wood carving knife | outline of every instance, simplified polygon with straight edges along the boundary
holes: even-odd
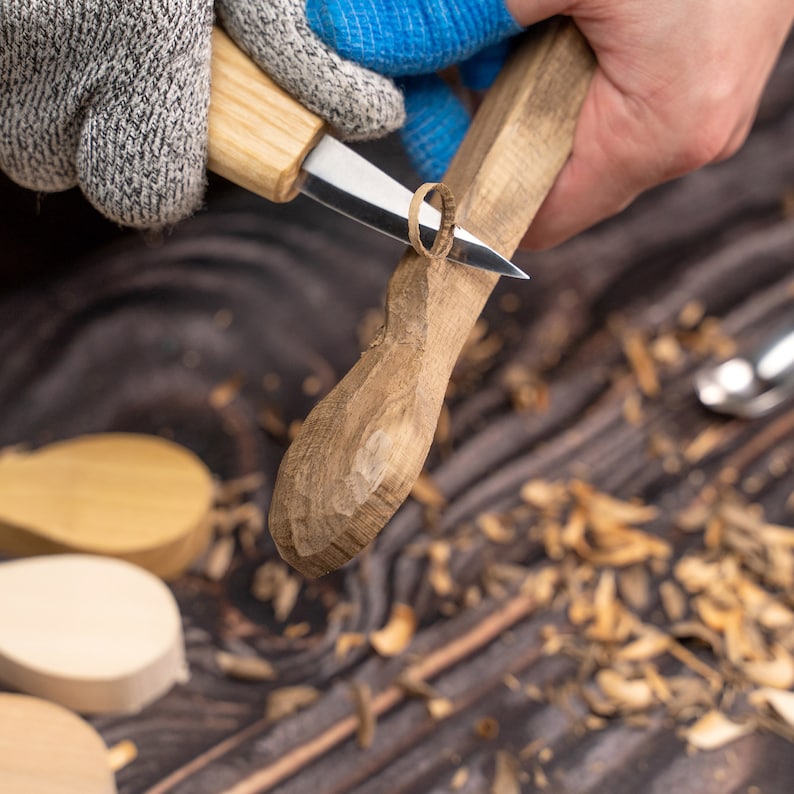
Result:
[[[297,102],[268,78],[231,40],[225,33],[216,27],[213,34],[211,97],[209,113],[209,169],[239,185],[274,202],[290,201],[300,192],[362,223],[405,243],[409,243],[408,218],[412,192],[326,132],[324,121]],[[474,235],[456,226],[453,245],[446,257],[451,261],[518,278],[529,278],[525,273]],[[441,224],[441,213],[429,204],[422,203],[418,216],[421,241],[429,249]]]

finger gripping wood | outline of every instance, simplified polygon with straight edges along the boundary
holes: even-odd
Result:
[[[499,276],[444,261],[431,262],[409,250],[402,258],[389,284],[383,333],[332,392],[313,409],[281,463],[269,516],[269,528],[283,558],[306,576],[320,576],[350,560],[376,536],[407,497],[418,476],[430,448],[452,368]],[[458,204],[457,222],[507,256],[513,253],[570,152],[577,118],[595,63],[586,43],[570,22],[558,19],[537,30],[524,42],[489,92],[444,180],[451,187]]]

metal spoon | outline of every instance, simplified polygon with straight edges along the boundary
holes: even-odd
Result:
[[[707,407],[717,412],[744,418],[752,418],[764,415],[794,395],[794,327],[788,326],[775,332],[748,355],[733,358],[719,365],[702,370],[695,375],[694,386],[699,399]]]

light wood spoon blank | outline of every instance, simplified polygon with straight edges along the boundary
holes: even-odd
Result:
[[[95,729],[71,711],[50,702],[29,696],[6,693],[0,693],[0,792],[7,794],[113,794],[117,791],[105,744]]]
[[[87,552],[122,558],[140,565],[165,578],[177,577],[205,549],[211,530],[209,516],[213,500],[213,485],[210,471],[191,451],[157,436],[113,433],[80,437],[58,442],[28,453],[8,453],[0,457],[0,553],[17,556],[61,552]]]
[[[452,368],[498,277],[489,273],[443,261],[431,262],[410,250],[402,258],[389,284],[383,334],[328,396],[313,409],[284,458],[278,474],[268,524],[282,557],[306,576],[320,576],[350,560],[376,536],[407,497],[420,472],[431,444]],[[504,69],[477,114],[472,127],[445,178],[458,203],[457,222],[506,256],[512,255],[571,150],[577,116],[594,70],[593,54],[571,22],[556,18],[526,41]]]
[[[0,562],[0,681],[19,691],[42,697],[82,713],[136,713],[187,676],[180,613],[171,592],[158,577],[124,560],[88,555],[61,554]]]

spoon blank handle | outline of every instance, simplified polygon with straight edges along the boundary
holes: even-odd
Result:
[[[409,249],[391,278],[386,305],[386,322],[381,336],[330,394],[310,414],[281,464],[269,517],[270,530],[283,558],[307,576],[320,576],[348,561],[377,535],[411,491],[430,448],[452,368],[498,277],[493,274],[443,261],[430,262]],[[455,194],[458,206],[457,222],[508,257],[513,253],[570,152],[578,113],[594,68],[593,55],[584,40],[569,20],[556,19],[529,34],[489,92],[444,180]]]

